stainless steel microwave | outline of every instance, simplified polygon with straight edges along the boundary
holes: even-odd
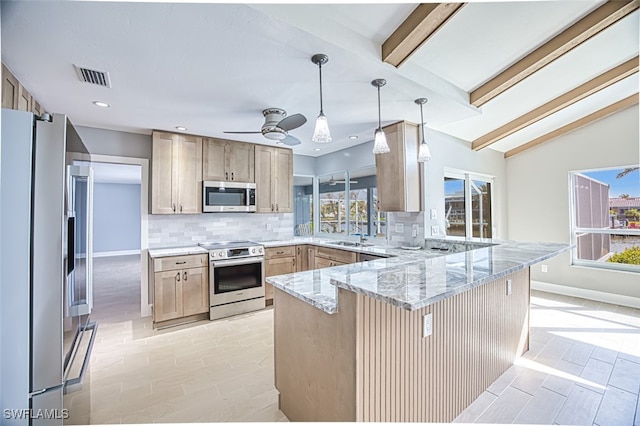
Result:
[[[256,183],[228,182],[220,181],[203,181],[203,212],[256,212],[256,198],[255,194],[256,188]]]

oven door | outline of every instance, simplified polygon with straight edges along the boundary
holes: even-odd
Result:
[[[215,306],[230,303],[257,298],[265,296],[264,279],[264,257],[252,257],[251,258],[224,260],[216,260],[210,262],[210,300],[211,306]]]

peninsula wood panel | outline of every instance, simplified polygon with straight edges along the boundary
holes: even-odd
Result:
[[[274,315],[275,385],[280,394],[279,407],[291,421],[359,421],[450,422],[485,390],[528,348],[529,310],[529,269],[525,269],[427,307],[411,312],[345,289],[338,289],[339,310],[330,315],[278,289],[275,293]],[[422,338],[423,315],[432,313],[433,335]],[[507,279],[512,279],[512,294],[507,296]]]
[[[408,311],[362,295],[357,295],[358,384],[357,421],[450,422],[473,401],[511,365],[516,357],[528,349],[529,291],[529,269],[519,272],[413,312]],[[422,338],[423,316],[432,313],[433,335]],[[507,279],[512,279],[512,295],[506,295]]]

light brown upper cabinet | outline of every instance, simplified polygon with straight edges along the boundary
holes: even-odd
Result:
[[[419,144],[419,129],[418,125],[404,121],[383,127],[390,150],[389,153],[376,155],[376,178],[380,211],[395,212],[417,212],[421,210],[421,173],[417,159]]]
[[[198,214],[202,212],[202,138],[188,135],[183,135],[160,132],[153,132],[152,159],[152,191],[151,214]]]
[[[203,180],[210,181],[255,182],[254,169],[254,159],[255,157],[253,144],[220,139],[209,138],[203,140]]]
[[[2,64],[2,108],[13,109],[17,109],[18,102],[19,82],[11,72]]]
[[[261,145],[255,145],[255,171],[256,193],[256,211],[264,213],[278,212],[281,213],[288,213],[292,212],[292,194],[293,166],[292,162],[293,156],[290,149],[272,147]]]
[[[44,110],[34,97],[33,98],[26,89],[8,69],[3,63],[2,65],[2,108],[12,109],[32,112],[38,116],[42,114]]]

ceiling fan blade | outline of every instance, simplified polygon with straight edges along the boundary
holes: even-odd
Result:
[[[298,138],[288,135],[280,142],[289,146],[293,146],[298,145],[302,143]]]
[[[305,116],[299,113],[292,115],[285,118],[278,123],[277,126],[285,131],[285,132],[291,130],[295,129],[305,124],[307,120]]]
[[[263,132],[259,131],[223,131],[223,133],[232,134],[260,134]]]

